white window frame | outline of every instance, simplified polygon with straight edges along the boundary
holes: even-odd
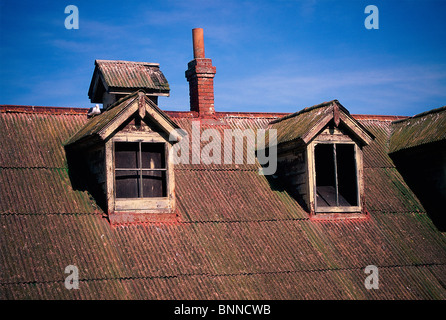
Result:
[[[362,213],[363,185],[363,162],[362,151],[358,144],[352,140],[343,138],[337,140],[324,137],[319,137],[310,143],[307,148],[308,173],[309,177],[309,190],[311,207],[310,210],[316,214],[327,213]],[[355,146],[354,151],[355,162],[356,166],[357,200],[357,206],[333,206],[331,207],[323,206],[317,207],[316,176],[317,175],[315,163],[315,146],[319,144],[351,144]]]

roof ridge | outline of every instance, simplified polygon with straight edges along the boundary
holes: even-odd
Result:
[[[297,116],[310,111],[323,107],[326,107],[332,104],[332,103],[336,103],[342,106],[337,99],[335,99],[327,102],[323,102],[319,104],[311,106],[312,107],[306,107],[303,109],[294,113],[292,113],[281,118],[271,121],[270,124],[272,124],[280,122]]]
[[[71,114],[86,115],[90,107],[63,107],[41,106],[13,105],[0,105],[0,113],[24,113],[47,114]],[[279,117],[283,115],[287,116],[290,112],[271,112],[227,111],[222,111],[220,112],[216,112],[217,117],[222,118],[234,118],[247,119],[255,117],[260,118],[271,119]],[[167,110],[161,109],[158,105],[158,108],[168,115],[173,117],[184,116],[188,118],[195,118],[193,111],[187,110]],[[127,95],[119,99],[106,109],[102,110],[105,112],[115,107],[129,96]],[[128,95],[135,95],[136,95],[138,91],[145,92],[142,88]]]
[[[89,107],[69,107],[47,106],[15,105],[11,105],[0,105],[0,113],[23,113],[46,114],[61,114],[84,115],[88,113]],[[318,105],[306,108],[294,113],[284,112],[261,112],[239,111],[217,111],[215,115],[219,118],[222,117],[246,119],[255,117],[258,118],[276,118],[270,122],[272,123],[276,123],[323,106],[328,104],[330,102],[325,102]],[[419,117],[432,113],[440,112],[446,110],[446,106],[445,106],[431,110],[412,116],[385,115],[363,114],[351,114],[351,116],[357,120],[366,120],[389,121],[396,123],[402,121],[412,118]],[[181,115],[193,117],[190,110],[161,110],[170,116],[176,117]],[[109,110],[124,100],[127,96],[124,96],[111,105],[107,110]],[[144,92],[143,88],[131,93],[136,95],[136,92],[140,91]]]
[[[0,105],[0,113],[24,113],[47,114],[76,114],[83,115],[88,113],[89,108],[79,107],[65,107],[43,106],[17,105]]]
[[[137,64],[151,66],[157,66],[161,65],[159,63],[149,62],[136,61],[118,60],[112,60],[100,59],[96,59],[95,62],[113,63],[132,64]]]
[[[355,119],[359,121],[389,121],[391,122],[400,120],[404,120],[408,118],[408,116],[388,115],[382,115],[364,114],[351,114],[351,116]]]
[[[288,112],[260,112],[240,111],[217,111],[216,113],[217,117],[219,115],[223,117],[240,118],[250,118],[254,117],[271,118],[284,117],[290,115],[290,113]]]

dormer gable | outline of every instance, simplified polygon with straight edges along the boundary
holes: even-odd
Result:
[[[125,223],[155,221],[170,221],[176,219],[175,210],[174,174],[172,156],[172,146],[182,138],[182,132],[179,127],[140,90],[121,99],[114,104],[107,110],[89,120],[84,127],[74,134],[66,144],[67,156],[71,155],[76,158],[75,162],[83,162],[76,170],[83,170],[82,176],[86,176],[86,171],[90,177],[90,186],[98,203],[103,203],[104,208],[111,223]]]
[[[143,90],[139,90],[131,94],[126,96],[115,103],[107,110],[89,120],[86,125],[82,128],[66,142],[66,145],[71,145],[94,142],[100,140],[105,141],[112,135],[127,121],[133,116],[137,115],[142,119],[156,123],[163,132],[167,134],[173,133],[179,140],[182,137],[177,134],[178,125],[165,113],[150,99],[147,98]]]
[[[286,116],[270,122],[270,128],[277,130],[277,145],[283,145],[292,141],[297,144],[308,145],[331,121],[337,129],[343,127],[350,136],[355,139],[363,145],[369,144],[375,137],[350,115],[349,111],[336,100],[321,103],[321,104],[306,108],[298,112]]]
[[[300,111],[271,122],[268,128],[277,130],[277,139],[278,175],[293,195],[297,197],[313,218],[322,218],[357,217],[365,214],[364,201],[362,148],[373,141],[374,136],[349,114],[351,113],[336,100],[332,100]]]

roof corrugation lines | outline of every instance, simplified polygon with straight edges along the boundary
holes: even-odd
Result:
[[[333,112],[332,109],[323,106],[330,104],[328,103],[319,105],[308,108],[296,113],[283,118],[284,119],[277,122],[273,122],[270,126],[271,129],[277,129],[277,144],[283,143],[294,140],[301,137],[306,134],[309,129],[310,129],[317,123],[326,116]]]
[[[395,166],[388,155],[389,144],[389,140],[391,132],[391,121],[367,120],[360,120],[360,123],[375,137],[374,142],[370,145],[364,148],[364,168],[391,168]]]
[[[138,62],[114,60],[96,60],[96,64],[103,76],[105,81],[109,87],[116,88],[134,88],[143,89],[141,88],[163,91],[168,91],[169,87],[168,83],[162,72],[160,70],[158,64],[143,62]]]
[[[186,221],[240,221],[307,218],[307,214],[285,190],[275,190],[264,176],[259,176],[258,170],[177,170],[175,176],[177,184],[176,192],[178,201],[178,206],[182,213],[182,218]]]
[[[17,113],[0,113],[0,167],[13,167],[18,168],[22,167],[29,168],[33,167],[48,168],[66,168],[66,158],[63,143],[74,134],[87,122],[87,116],[78,114],[73,115],[63,114]]]
[[[393,122],[392,127],[393,132],[390,141],[390,145],[389,152],[393,153],[400,150],[419,146],[425,144],[432,143],[446,139],[446,105],[444,107],[432,110],[412,117],[407,119]]]
[[[258,174],[258,166],[179,165],[175,169],[177,207],[180,220],[175,223],[159,223],[121,226],[110,226],[87,191],[73,189],[70,184],[63,143],[86,123],[86,115],[41,114],[37,111],[33,114],[0,112],[0,198],[0,299],[446,299],[444,284],[446,271],[446,238],[438,232],[419,202],[394,167],[387,153],[390,132],[389,121],[361,120],[361,124],[376,136],[376,140],[364,148],[366,207],[370,214],[368,219],[341,221],[314,221],[285,190],[275,188],[274,181]],[[267,115],[248,119],[222,115],[216,123],[206,124],[220,130],[227,128],[263,128],[272,119]],[[64,268],[69,265],[76,265],[80,272],[80,290],[67,290],[64,286]],[[380,286],[378,290],[367,290],[364,286],[366,265],[379,266]],[[172,117],[177,124],[189,131],[193,120],[189,117]]]

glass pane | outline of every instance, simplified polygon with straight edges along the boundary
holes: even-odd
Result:
[[[116,198],[123,198],[161,197],[167,197],[167,181],[165,168],[166,170],[165,151],[165,143],[119,142],[115,142],[115,164]],[[150,170],[141,170],[141,168],[146,169],[159,169],[154,171]],[[129,169],[140,169],[138,170],[127,170]]]
[[[166,178],[166,171],[143,171],[143,197],[167,197]]]
[[[128,170],[122,171],[117,169],[115,173],[116,189],[116,198],[136,198],[140,197],[139,186],[139,180],[140,180],[139,176],[138,171]]]
[[[164,143],[142,143],[141,149],[142,151],[142,168],[153,169],[166,168],[165,163],[165,147]]]
[[[115,169],[122,168],[138,168],[138,156],[139,146],[137,142],[115,142]]]
[[[355,156],[354,145],[350,144],[337,144],[336,147],[337,168],[338,174],[338,179],[339,205],[342,206],[358,206],[356,165]]]

